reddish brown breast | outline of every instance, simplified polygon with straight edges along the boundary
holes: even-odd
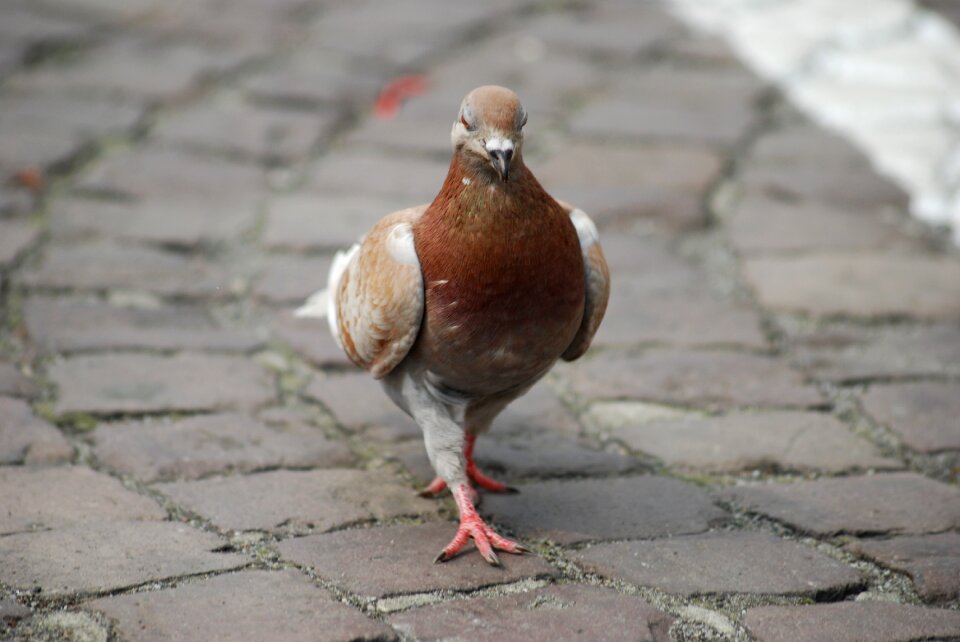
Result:
[[[478,181],[466,184],[454,163],[443,189],[415,226],[414,235],[424,277],[426,311],[416,349],[430,370],[453,389],[484,394],[516,386],[542,373],[568,347],[580,324],[585,299],[583,260],[576,231],[563,209],[546,193],[529,171],[522,167],[516,181],[486,186]]]

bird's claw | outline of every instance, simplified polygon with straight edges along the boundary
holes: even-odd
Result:
[[[461,515],[459,528],[455,536],[436,558],[435,563],[448,561],[461,551],[468,541],[472,538],[478,551],[487,562],[494,566],[502,566],[495,550],[516,554],[530,553],[529,549],[518,543],[503,537],[486,524],[477,513],[469,496],[473,489],[466,484],[460,484],[454,493]]]

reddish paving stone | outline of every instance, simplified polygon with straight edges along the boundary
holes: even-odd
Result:
[[[64,527],[76,524],[95,523],[112,520],[162,520],[167,516],[154,501],[126,489],[115,479],[87,468],[69,466],[52,468],[0,467],[0,485],[5,489],[0,495],[0,534]]]
[[[235,351],[250,351],[262,345],[263,341],[253,331],[234,327],[224,327],[203,307],[191,305],[175,305],[153,308],[138,308],[114,306],[98,300],[75,297],[50,297],[37,296],[28,298],[24,307],[24,318],[32,344],[45,352],[66,352],[132,348],[143,348],[167,350],[192,349]]]
[[[119,635],[128,640],[146,642],[176,639],[293,641],[306,639],[333,642],[345,640],[393,640],[397,637],[388,627],[366,617],[354,609],[335,600],[329,592],[317,587],[296,570],[275,571],[255,570],[226,574],[194,582],[183,582],[171,589],[143,592],[105,598],[86,603],[84,607],[104,614],[115,621]]]
[[[338,423],[354,431],[362,431],[366,436],[381,440],[394,441],[404,439],[422,437],[422,433],[416,423],[394,404],[378,382],[365,372],[358,372],[339,375],[332,375],[321,378],[315,377],[308,385],[304,392],[305,396],[321,403],[332,412]]]
[[[380,153],[360,151],[345,151],[327,155],[318,165],[309,187],[311,191],[328,191],[334,193],[360,193],[378,196],[390,196],[396,199],[395,210],[430,202],[437,194],[447,173],[449,161],[436,161],[421,157],[402,155],[391,156]]]
[[[0,465],[17,464],[50,464],[70,461],[73,456],[73,448],[58,429],[34,415],[31,409],[25,402],[11,398],[0,396]]]
[[[0,539],[0,556],[7,561],[0,569],[0,580],[9,585],[26,590],[40,590],[47,596],[110,591],[172,577],[241,567],[250,563],[249,558],[241,554],[213,552],[225,543],[216,535],[194,529],[183,523],[167,522],[98,521],[44,532],[15,534]]]
[[[441,590],[466,590],[533,577],[555,576],[558,572],[540,558],[531,554],[520,555],[500,554],[504,568],[492,567],[471,549],[444,564],[433,564],[434,557],[450,542],[456,531],[456,523],[432,523],[421,525],[403,525],[350,530],[286,540],[277,545],[282,557],[313,569],[319,577],[337,584],[340,588],[362,595],[376,597]]]
[[[803,531],[819,535],[888,533],[928,533],[960,528],[960,493],[955,487],[931,480],[914,473],[892,473],[857,477],[823,479],[785,484],[744,485],[721,491],[720,496],[741,506],[748,511],[767,515]]]
[[[576,556],[588,571],[644,587],[653,587],[668,593],[687,596],[723,593],[745,593],[813,596],[823,594],[842,594],[864,584],[861,574],[853,568],[817,552],[809,547],[764,533],[750,532],[720,532],[658,540],[608,543],[591,546]]]
[[[889,469],[902,467],[897,461],[880,456],[875,447],[856,436],[834,417],[826,414],[794,411],[775,411],[758,413],[733,413],[718,417],[687,417],[610,428],[609,433],[632,449],[654,455],[672,467],[713,472],[734,472],[743,470],[806,471],[840,472],[855,469],[863,470],[872,468]]]
[[[328,195],[320,193],[307,193],[276,197],[268,206],[267,221],[263,236],[264,243],[268,248],[290,250],[301,252],[310,251],[346,249],[353,244],[384,216],[399,208],[396,202],[388,198],[379,198],[362,195]]]
[[[946,257],[882,255],[840,255],[819,254],[807,256],[747,259],[744,265],[745,277],[756,293],[761,304],[768,308],[817,316],[874,317],[901,316],[931,320],[960,318],[960,261]]]
[[[217,197],[184,195],[177,190],[134,201],[112,201],[85,199],[71,197],[55,200],[50,209],[51,235],[58,242],[73,242],[93,238],[147,243],[190,248],[238,240],[244,232],[253,228],[256,223],[258,199],[252,196],[242,202],[227,195]]]
[[[39,384],[33,379],[26,376],[13,364],[0,361],[0,395],[6,395],[31,399],[40,396],[42,390]]]
[[[282,532],[311,530],[324,531],[362,521],[403,516],[436,514],[436,503],[416,497],[410,487],[385,474],[351,469],[330,469],[305,471],[274,471],[248,475],[159,484],[155,488],[190,509],[207,517],[224,530],[265,530]]]
[[[270,256],[254,281],[253,292],[257,298],[272,302],[300,304],[317,291],[326,287],[331,257],[310,257]]]
[[[711,407],[745,406],[813,407],[823,403],[815,389],[805,383],[801,375],[779,360],[771,357],[733,352],[653,349],[641,353],[606,352],[565,368],[577,394],[590,399],[628,398]]]
[[[936,375],[960,375],[960,328],[953,324],[918,325],[914,326],[899,325],[876,328],[867,328],[847,323],[837,323],[815,328],[787,329],[793,348],[794,361],[801,369],[818,379],[826,379],[844,383],[880,378],[905,377],[918,377]]]
[[[929,601],[950,601],[960,597],[960,534],[954,532],[931,535],[896,537],[888,540],[858,540],[848,544],[847,548],[859,555],[870,558],[885,566],[908,574],[914,581],[917,591],[922,598]]]
[[[248,472],[268,468],[336,467],[352,464],[355,459],[348,448],[327,438],[317,429],[302,424],[266,425],[240,414],[217,414],[172,421],[162,419],[101,424],[93,434],[94,452],[100,462],[113,469],[145,481],[180,479],[193,479],[224,471]]]
[[[909,642],[934,639],[953,639],[960,636],[960,615],[957,611],[925,608],[917,606],[884,602],[843,602],[834,604],[821,604],[806,606],[765,606],[747,610],[743,622],[750,633],[762,642],[859,642],[863,640],[874,642]]]
[[[30,221],[13,219],[9,220],[0,219],[0,270],[7,269],[21,259],[33,245],[39,236],[40,229]]]
[[[272,334],[279,340],[285,343],[299,356],[313,364],[321,367],[334,366],[352,366],[349,360],[330,334],[327,319],[303,318],[295,317],[291,308],[276,313],[270,326]]]
[[[47,249],[45,260],[39,268],[24,272],[18,279],[29,288],[42,289],[74,289],[99,291],[113,289],[127,289],[140,290],[167,296],[225,298],[233,292],[235,277],[224,267],[195,256],[191,257],[146,247],[123,246],[111,243],[92,243],[79,245],[55,245]]]
[[[887,425],[901,436],[906,446],[924,453],[960,449],[960,425],[957,420],[960,415],[960,384],[948,382],[915,382],[898,384],[874,384],[862,396],[863,409],[879,422]]]
[[[638,597],[623,595],[609,589],[579,585],[554,585],[528,592],[508,596],[450,601],[406,611],[390,617],[388,621],[401,633],[424,642],[437,642],[459,638],[485,642],[497,642],[508,639],[520,639],[532,642],[552,642],[556,640],[588,640],[600,642],[666,642],[671,639],[668,631],[674,619]]]
[[[507,496],[485,495],[482,511],[498,523],[502,523],[526,537],[569,543],[592,540],[631,538],[646,538],[700,532],[725,519],[726,514],[711,503],[706,493],[696,487],[678,480],[655,476],[640,476],[628,478],[541,482],[519,485],[520,494]]]
[[[55,408],[58,414],[74,413],[107,414],[209,410],[233,408],[250,408],[265,404],[274,398],[275,393],[267,372],[257,364],[245,358],[231,356],[182,353],[172,356],[136,354],[82,355],[68,358],[55,363],[49,370],[49,376],[58,387],[59,393]]]

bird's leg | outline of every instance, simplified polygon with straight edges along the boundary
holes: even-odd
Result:
[[[505,493],[517,493],[517,489],[492,479],[479,470],[473,458],[473,453],[477,435],[468,433],[464,437],[464,455],[466,466],[466,474],[474,488],[482,488],[490,492]],[[424,497],[435,497],[447,487],[442,477],[438,476],[419,494]],[[476,504],[476,494],[475,490],[470,494]]]
[[[467,543],[472,538],[478,551],[485,560],[492,565],[500,566],[500,561],[494,549],[516,554],[521,554],[530,551],[518,543],[503,537],[486,524],[477,512],[470,496],[470,488],[468,484],[462,483],[454,487],[453,494],[460,513],[460,522],[458,530],[454,538],[438,555],[434,562],[444,562],[454,557]]]

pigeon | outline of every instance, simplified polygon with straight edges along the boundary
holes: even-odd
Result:
[[[434,560],[440,563],[456,556],[471,539],[482,557],[492,565],[501,565],[495,550],[519,554],[530,550],[496,532],[477,514],[478,488],[498,493],[515,490],[483,474],[474,463],[474,442],[510,402],[525,393],[560,359],[574,361],[586,352],[603,318],[609,295],[610,277],[595,225],[585,212],[550,196],[523,162],[522,147],[527,114],[515,92],[497,85],[474,88],[463,100],[451,134],[453,157],[440,191],[431,203],[397,211],[381,219],[355,246],[334,256],[325,290],[312,295],[296,314],[303,317],[326,317],[335,340],[353,363],[369,371],[396,405],[414,419],[423,432],[427,455],[438,477],[420,494],[433,497],[449,487],[460,513],[456,535]]]

